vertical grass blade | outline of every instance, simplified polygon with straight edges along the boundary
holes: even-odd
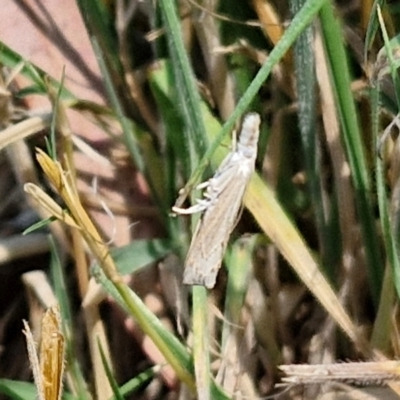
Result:
[[[379,300],[383,277],[382,262],[371,200],[372,189],[361,138],[361,134],[357,118],[357,114],[351,89],[351,82],[345,49],[342,38],[342,32],[338,19],[334,16],[334,12],[331,2],[326,2],[321,10],[321,24],[333,79],[338,111],[342,127],[342,133],[351,169],[352,177],[356,195],[356,199],[367,262],[369,283],[374,303],[377,308]]]

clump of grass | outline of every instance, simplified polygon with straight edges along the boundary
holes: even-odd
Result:
[[[33,150],[37,164],[28,156],[25,161],[29,176],[20,174],[18,184],[25,187],[26,200],[42,219],[30,229],[34,234],[48,224],[52,245],[41,235],[41,243],[51,251],[51,286],[45,274],[24,274],[32,311],[38,299],[45,308],[59,302],[66,345],[65,392],[72,398],[121,398],[129,394],[149,398],[152,387],[159,383],[155,396],[162,399],[166,392],[203,399],[254,398],[285,392],[291,399],[303,392],[307,398],[318,398],[322,384],[338,392],[335,381],[365,385],[386,382],[396,393],[398,340],[396,320],[399,288],[396,136],[379,137],[387,120],[398,121],[397,38],[385,31],[397,17],[394,10],[361,4],[356,13],[322,0],[291,1],[289,9],[254,0],[252,5],[225,0],[213,10],[193,2],[183,3],[179,9],[174,2],[163,0],[148,8],[125,7],[120,1],[110,8],[96,0],[78,3],[96,53],[109,102],[107,107],[77,99],[68,89],[4,45],[0,53],[0,63],[32,80],[32,87],[10,91],[2,113],[4,129],[0,134],[0,147],[16,153],[15,140],[33,135],[42,128],[50,132],[42,149]],[[136,240],[121,248],[112,248],[87,211],[78,188],[80,173],[74,166],[75,139],[69,126],[67,109],[74,109],[91,118],[128,151],[132,163],[144,179],[164,232],[162,237]],[[247,110],[260,113],[263,121],[256,170],[244,197],[244,210],[230,241],[216,287],[210,291],[200,286],[189,288],[181,284],[183,263],[198,216],[187,219],[170,214],[180,192],[179,203],[197,200],[196,185],[211,176],[231,147],[230,133]],[[123,354],[113,351],[112,335],[119,329],[99,304],[107,297],[109,306],[140,327],[141,361],[152,362],[152,368],[142,368],[132,360],[135,372],[124,386],[118,382],[118,360]],[[169,318],[159,318],[126,278],[147,270],[159,262],[157,287],[145,288],[169,308]],[[34,92],[50,98],[52,107],[48,114],[11,122],[16,114],[14,95],[24,96]],[[35,389],[18,381],[1,380],[0,389],[14,398],[27,398]],[[86,364],[76,353],[80,336],[76,329],[76,317],[81,314],[88,348]],[[140,32],[141,41],[130,41],[139,19],[146,17],[148,30]],[[152,57],[142,61],[138,56],[141,42]],[[75,278],[80,289],[72,293],[66,287]],[[346,360],[346,375],[341,374],[336,360]],[[72,275],[65,267],[71,258],[76,269]],[[145,72],[146,82],[139,82],[138,72]],[[156,350],[149,351],[145,344],[148,338]],[[147,208],[135,217],[144,219]],[[2,89],[10,90],[5,79]],[[308,364],[296,369],[295,363]],[[11,157],[17,168],[23,168]]]

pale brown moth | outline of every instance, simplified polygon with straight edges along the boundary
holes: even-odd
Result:
[[[236,223],[246,188],[255,167],[255,163],[259,133],[260,117],[257,113],[250,113],[245,116],[239,138],[235,149],[228,154],[212,178],[197,187],[205,189],[204,198],[197,200],[197,204],[187,209],[172,207],[173,211],[178,214],[190,214],[198,212],[204,212],[195,230],[185,263],[183,282],[189,285],[203,285],[210,289],[214,287],[217,274],[222,262],[223,256],[227,246],[230,235]]]
[[[27,322],[23,321],[25,330],[23,332],[26,336],[29,359],[33,372],[34,379],[38,392],[38,400],[60,400],[62,392],[62,383],[64,367],[64,350],[65,346],[64,337],[61,331],[61,321],[58,306],[53,306],[46,311],[42,320],[41,329],[41,337],[39,349],[39,358],[36,348],[31,330]]]

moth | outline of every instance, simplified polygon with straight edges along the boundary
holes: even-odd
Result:
[[[245,191],[255,167],[260,123],[260,116],[256,113],[248,113],[244,119],[240,135],[234,150],[230,152],[221,164],[212,178],[198,186],[199,189],[204,189],[203,198],[197,200],[194,205],[186,209],[175,207],[171,209],[177,214],[192,214],[198,212],[204,212],[197,226],[186,258],[183,283],[190,285],[202,285],[210,289],[214,287],[216,279],[228,242],[231,233],[235,227]]]

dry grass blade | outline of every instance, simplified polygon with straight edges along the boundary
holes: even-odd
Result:
[[[54,217],[72,227],[79,229],[79,227],[71,216],[48,195],[39,187],[32,183],[26,183],[24,187],[25,192],[29,194],[48,214],[50,216]]]
[[[286,375],[281,380],[286,383],[303,384],[301,385],[324,383],[338,381],[348,383],[355,383],[359,385],[370,385],[386,383],[390,381],[400,381],[400,361],[383,361],[381,362],[355,362],[329,364],[299,365],[282,365],[279,367]]]
[[[17,235],[4,239],[0,240],[0,265],[3,265],[12,261],[18,259],[48,252],[49,248],[48,235],[41,233],[36,233],[28,236],[23,236]]]
[[[216,52],[215,49],[222,47],[217,26],[213,13],[208,10],[203,10],[203,12],[194,18],[194,24],[205,58],[209,72],[212,95],[220,111],[223,120],[227,120],[234,108],[234,83],[232,77],[229,73],[228,67],[224,55]]]
[[[25,139],[40,131],[45,129],[49,126],[51,118],[51,114],[45,114],[40,116],[35,116],[24,120],[16,124],[10,126],[0,132],[0,150],[1,150],[13,143],[14,143],[20,140]]]
[[[46,311],[42,320],[40,348],[38,357],[32,334],[28,324],[24,321],[24,331],[27,341],[28,353],[38,392],[38,396],[40,400],[57,400],[61,399],[62,389],[62,383],[64,368],[64,349],[65,351],[64,337],[62,333],[61,322],[58,306],[53,306]]]
[[[283,33],[283,29],[281,21],[279,16],[274,8],[273,4],[268,1],[257,0],[253,0],[253,5],[262,24],[263,31],[265,32],[266,36],[270,39],[273,44],[276,44],[280,39]]]
[[[37,155],[38,161],[46,175],[66,204],[69,211],[76,225],[81,231],[89,247],[100,263],[105,266],[105,270],[111,280],[119,282],[121,278],[117,272],[113,261],[109,253],[108,247],[103,242],[100,235],[82,205],[75,189],[71,183],[69,174],[63,171],[61,165],[56,161],[54,161],[42,151],[39,150]],[[54,217],[59,218],[60,214],[53,214]],[[46,207],[46,203],[42,206]]]
[[[58,301],[57,300],[56,296],[51,286],[51,284],[47,276],[43,271],[39,270],[33,270],[35,271],[30,271],[23,274],[22,280],[26,288],[32,293],[34,298],[38,300],[41,305],[45,308],[49,308]]]

